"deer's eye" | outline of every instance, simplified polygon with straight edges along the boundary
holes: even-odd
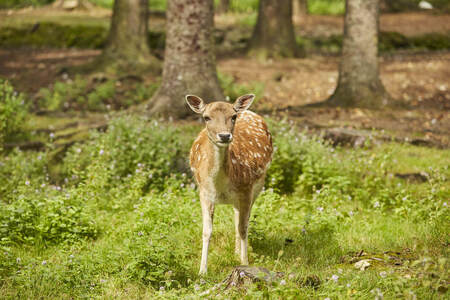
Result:
[[[231,118],[232,122],[235,122],[237,117],[237,115],[233,115]]]
[[[211,120],[211,118],[207,116],[204,116],[204,120],[207,122]]]

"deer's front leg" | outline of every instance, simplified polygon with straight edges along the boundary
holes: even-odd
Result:
[[[208,252],[210,240],[212,233],[213,220],[214,212],[214,205],[208,197],[207,193],[202,193],[201,191],[200,195],[200,199],[202,211],[203,230],[202,235],[203,244],[202,247],[202,252],[200,269],[199,274],[206,274],[207,270],[207,264]]]

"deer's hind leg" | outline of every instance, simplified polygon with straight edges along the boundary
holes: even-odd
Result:
[[[238,203],[236,203],[234,207],[235,211],[236,243],[236,247],[240,252],[240,256],[241,264],[248,265],[248,231],[249,219],[253,200],[251,193],[247,193],[240,198]]]

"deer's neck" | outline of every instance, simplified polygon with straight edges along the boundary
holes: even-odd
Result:
[[[210,142],[210,150],[212,154],[211,156],[211,160],[210,164],[211,168],[211,172],[210,174],[212,178],[216,179],[225,175],[226,171],[226,166],[228,162],[228,151],[229,147],[219,147]]]

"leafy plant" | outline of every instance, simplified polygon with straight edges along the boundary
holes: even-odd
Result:
[[[24,126],[28,113],[28,107],[22,94],[15,92],[12,86],[9,82],[0,79],[0,148],[4,141],[5,142],[17,140],[20,136],[24,134]]]

